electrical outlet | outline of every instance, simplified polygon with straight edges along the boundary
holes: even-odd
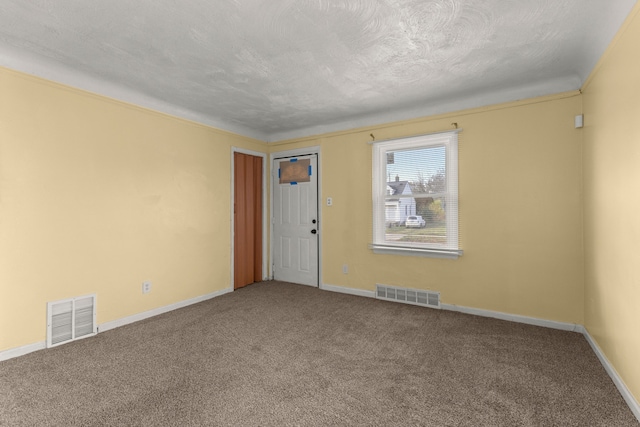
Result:
[[[327,206],[331,206],[333,205],[333,201],[332,197],[327,197],[326,202]]]
[[[348,274],[348,264],[343,264],[342,270],[343,272],[343,274]]]
[[[152,283],[147,281],[144,281],[142,285],[142,293],[145,294],[150,292],[151,291]]]

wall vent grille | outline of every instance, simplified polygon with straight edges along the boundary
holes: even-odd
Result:
[[[90,295],[73,298],[47,303],[47,347],[52,347],[78,339],[95,335],[97,333],[96,316],[96,295]]]
[[[434,308],[441,308],[440,303],[440,296],[439,292],[427,291],[390,286],[386,285],[376,284],[376,298],[379,299],[394,301],[408,304],[417,305]]]

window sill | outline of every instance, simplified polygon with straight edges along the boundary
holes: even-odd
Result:
[[[422,248],[402,246],[397,246],[374,244],[370,244],[369,246],[375,254],[387,254],[409,256],[414,256],[447,259],[457,259],[463,254],[463,250],[435,249]]]

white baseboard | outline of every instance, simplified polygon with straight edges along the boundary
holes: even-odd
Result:
[[[226,288],[226,289],[179,302],[140,313],[135,314],[127,317],[103,323],[98,325],[98,332],[103,332],[142,320],[197,303],[217,297],[233,291],[233,288]]]
[[[17,357],[46,348],[46,341],[38,342],[15,348],[10,349],[0,352],[0,361],[2,361]]]
[[[369,291],[360,289],[343,287],[334,285],[322,284],[320,287],[320,289],[328,291],[360,296],[372,298],[375,298],[375,291]]]
[[[181,308],[213,298],[233,291],[232,287],[201,296],[179,302],[137,314],[98,325],[98,332],[102,332],[132,323],[142,320],[177,309]],[[6,350],[0,352],[0,361],[2,361],[21,356],[36,351],[41,350],[46,348],[46,341],[34,343],[19,347]]]
[[[582,333],[583,327],[577,324],[553,321],[543,319],[524,316],[505,313],[487,310],[448,304],[441,304],[441,309],[475,315],[483,317],[488,317],[520,323],[560,330],[577,332]]]
[[[441,304],[441,309],[503,320],[560,330],[575,332],[582,334],[588,342],[625,401],[636,418],[640,421],[640,405],[610,362],[583,325],[549,320],[505,313],[456,305],[446,304]],[[337,292],[360,296],[375,298],[376,292],[323,284],[320,288],[329,291]]]
[[[584,329],[582,325],[553,321],[537,318],[492,311],[468,307],[449,304],[441,304],[440,308],[444,310],[454,311],[483,317],[487,317],[527,324],[562,330],[582,333]],[[376,291],[371,291],[326,284],[322,284],[319,288],[324,290],[366,297],[372,298],[376,298]]]
[[[616,386],[625,401],[628,405],[632,412],[640,423],[640,403],[637,401],[615,369],[593,338],[586,329],[587,328],[582,327],[582,331],[585,338]]]

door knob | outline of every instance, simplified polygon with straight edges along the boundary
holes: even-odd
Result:
[[[317,232],[317,230],[316,229],[312,229],[311,232],[312,234],[316,234]]]

